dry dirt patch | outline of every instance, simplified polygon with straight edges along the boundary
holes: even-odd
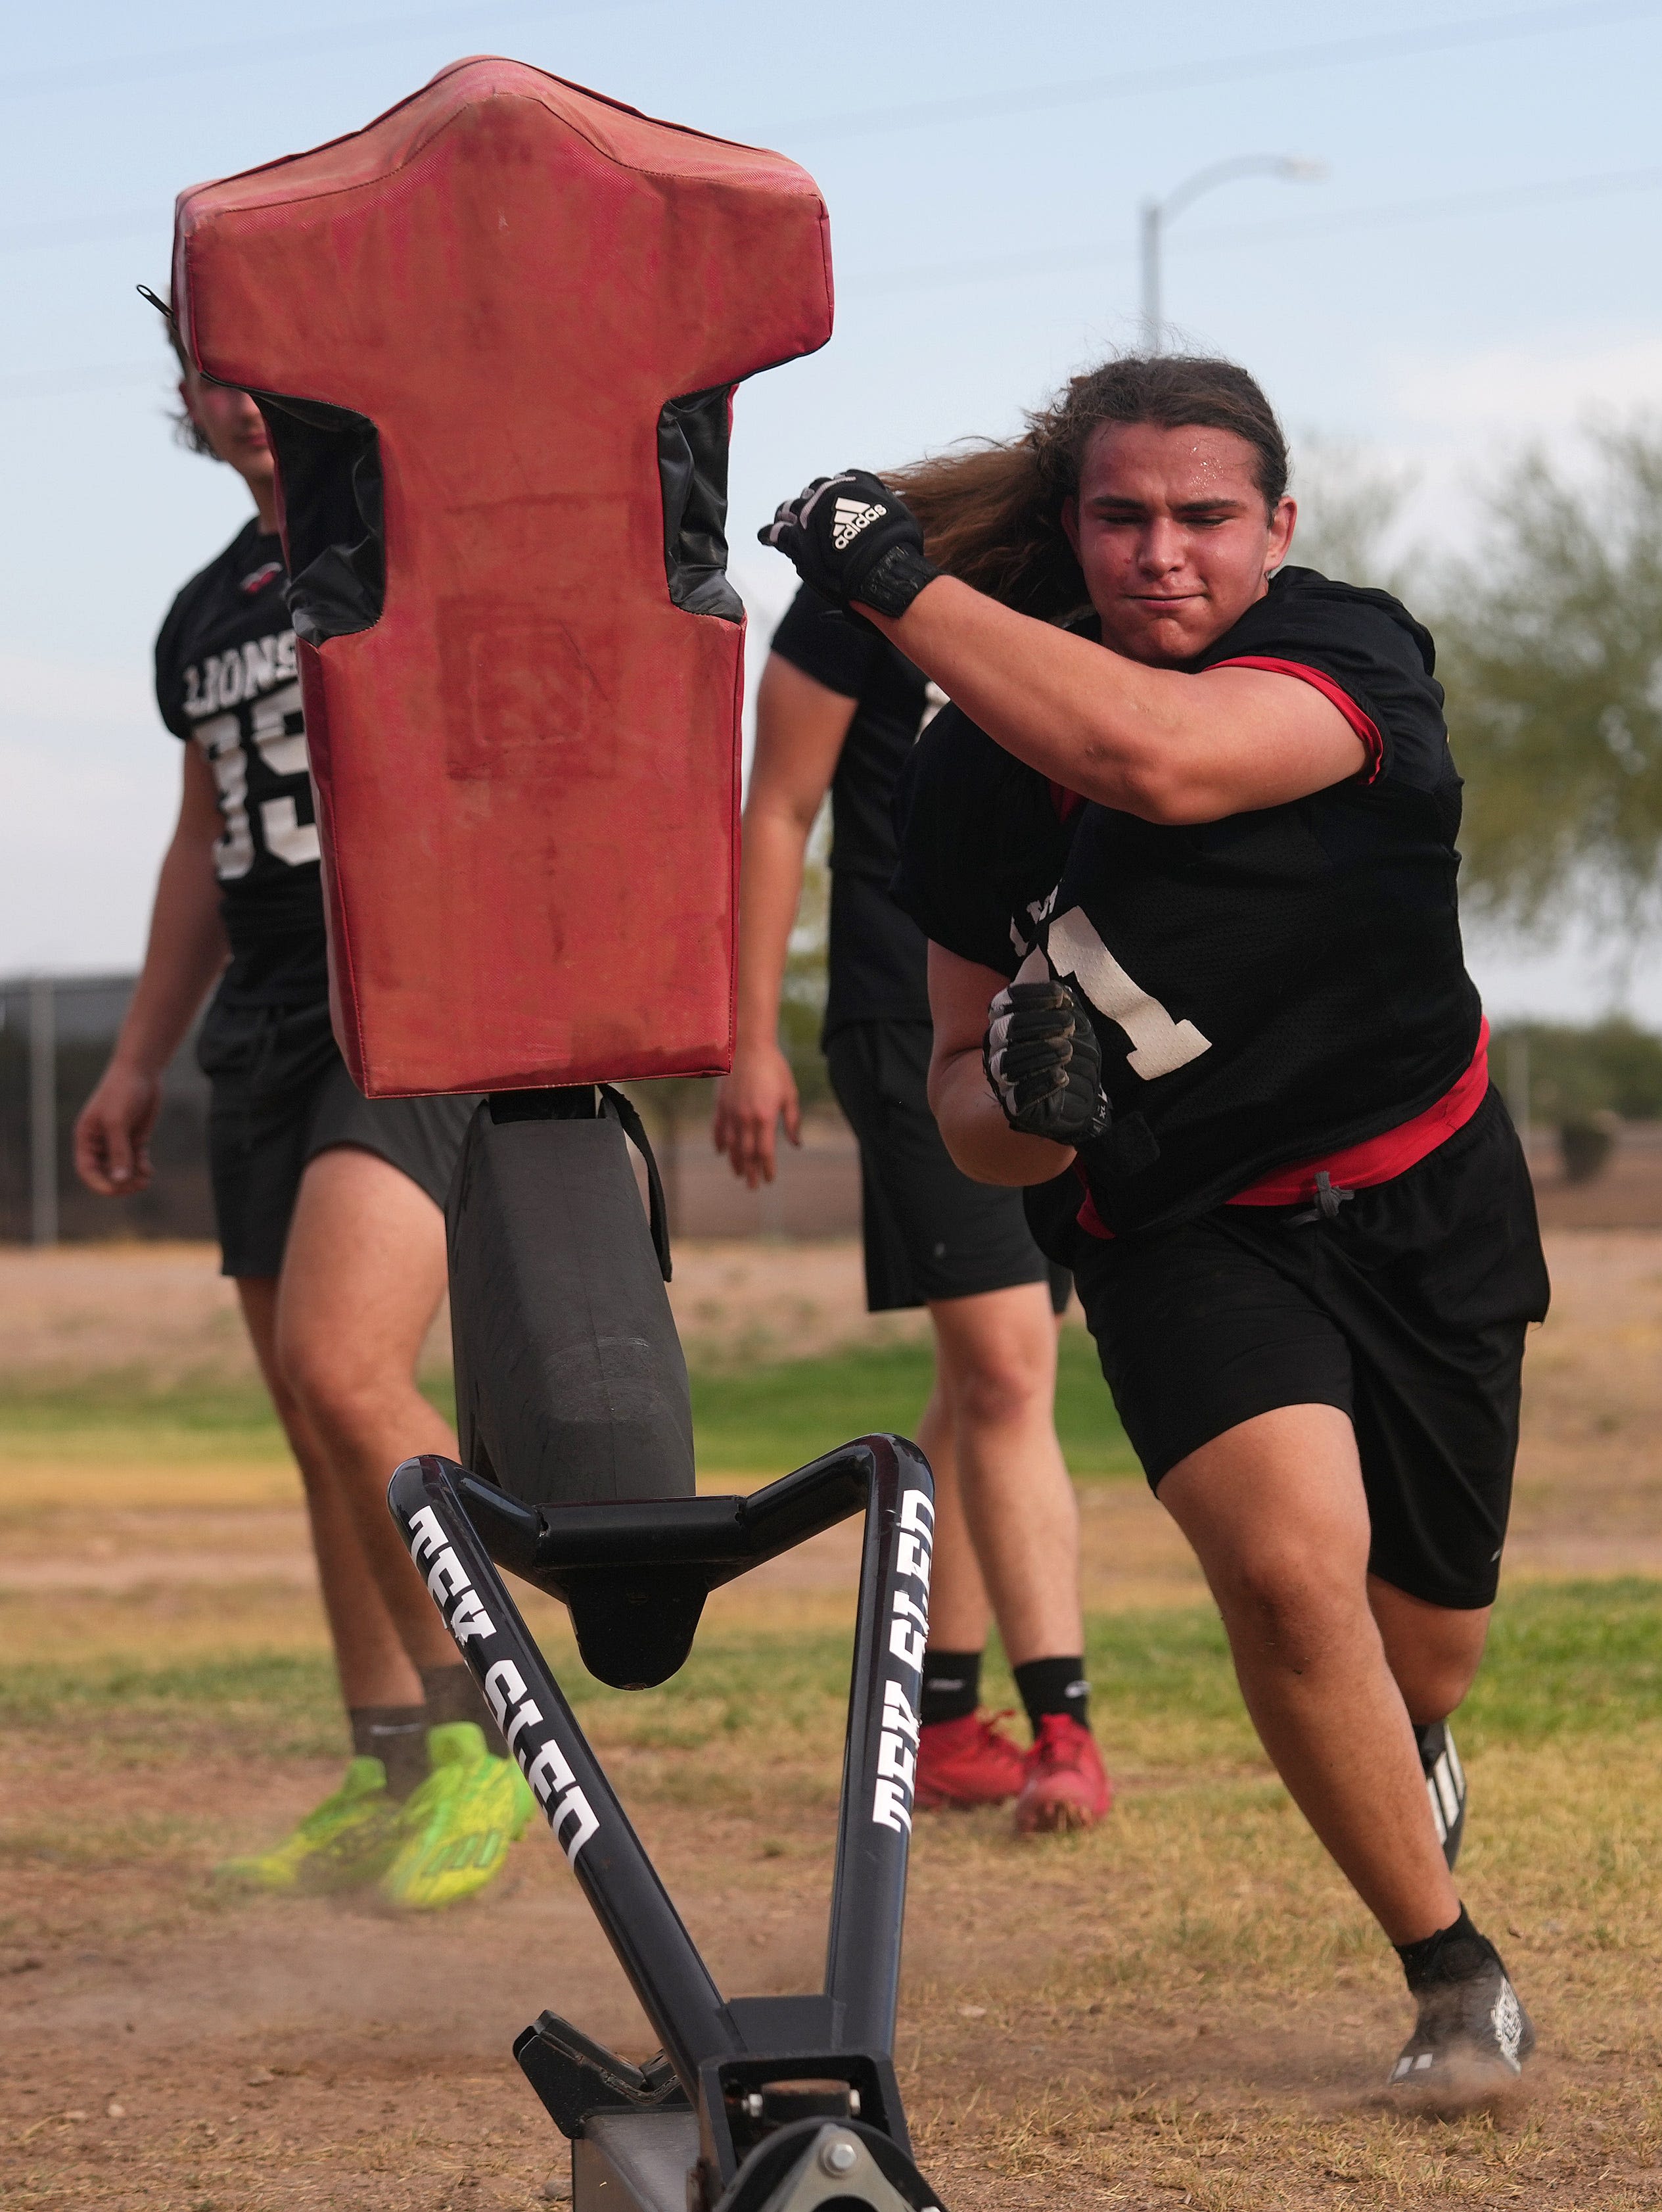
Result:
[[[1395,1970],[1245,1739],[1128,1727],[1113,1744],[1121,1802],[1095,1836],[1022,1848],[998,1816],[919,1823],[899,2055],[924,2162],[951,2207],[1192,2205],[1216,2212],[1440,2205],[1604,2212],[1662,2203],[1662,1910],[1656,1878],[1658,1721],[1620,1736],[1564,1735],[1474,1758],[1474,1820],[1462,1881],[1475,1913],[1499,1933],[1542,2027],[1544,2055],[1527,2099],[1498,2115],[1437,2126],[1380,2112],[1377,2078],[1407,2022]],[[337,1759],[191,1720],[140,1736],[106,1721],[79,1735],[72,1700],[59,1725],[20,1724],[5,1739],[0,1895],[0,2203],[165,2212],[530,2212],[561,2150],[506,2054],[513,2033],[547,2004],[639,2051],[646,2031],[557,1854],[536,1833],[477,1905],[417,1924],[387,1920],[365,1902],[227,1903],[207,1879],[217,1856],[279,1830],[333,1782]],[[135,1451],[12,1466],[0,1482],[0,1650],[75,1672],[117,1662],[148,1671],[248,1653],[309,1661],[323,1638],[288,1475],[271,1463],[150,1466]],[[724,1986],[762,1991],[810,1984],[818,1971],[835,1778],[835,1720],[772,1725],[765,1693],[695,1744],[600,1735],[620,1784]],[[1513,1574],[1659,1571],[1662,1236],[1592,1231],[1552,1237],[1556,1310],[1532,1348]],[[0,1358],[184,1373],[240,1357],[234,1312],[198,1247],[0,1258]],[[679,1265],[682,1325],[722,1358],[837,1344],[864,1328],[853,1248],[713,1249]],[[1140,1484],[1084,1488],[1089,1600],[1097,1612],[1198,1601],[1198,1578]],[[837,1536],[725,1599],[712,1624],[792,1642],[846,1618],[853,1551]]]

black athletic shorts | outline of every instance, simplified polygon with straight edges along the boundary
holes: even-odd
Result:
[[[1392,1182],[1353,1194],[1330,1220],[1294,1222],[1304,1207],[1224,1206],[1173,1230],[1111,1242],[1078,1235],[1075,1280],[1119,1413],[1153,1487],[1176,1462],[1235,1425],[1274,1408],[1301,1402],[1333,1405],[1353,1419],[1372,1522],[1371,1571],[1410,1595],[1444,1607],[1471,1608],[1493,1602],[1509,1509],[1526,1325],[1544,1317],[1550,1292],[1528,1169],[1499,1092],[1492,1088],[1475,1117],[1437,1150]]]
[[[326,1003],[293,1007],[228,1007],[214,1002],[199,1032],[197,1060],[209,1081],[209,1146],[211,1182],[224,1275],[263,1278],[278,1274],[301,1176],[311,1158],[332,1146],[350,1146],[375,1153],[403,1172],[442,1207],[475,1099],[460,1096],[366,1101],[353,1082],[334,1039]]]
[[[861,1164],[863,1229],[868,1307],[873,1312],[906,1309],[1034,1282],[1048,1282],[1055,1312],[1065,1310],[1071,1284],[1067,1270],[1047,1262],[1028,1229],[1020,1190],[979,1184],[962,1174],[948,1153],[928,1103],[926,1086],[933,1032],[928,1022],[871,1019],[840,1027],[827,1042],[826,1053],[833,1088],[858,1138]]]

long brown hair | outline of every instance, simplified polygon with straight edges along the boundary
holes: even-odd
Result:
[[[936,565],[1019,611],[1046,620],[1065,621],[1088,604],[1083,578],[1062,527],[1062,509],[1077,493],[1084,453],[1097,429],[1107,423],[1152,422],[1167,428],[1195,425],[1226,429],[1245,439],[1255,449],[1257,483],[1271,513],[1284,494],[1289,465],[1286,441],[1274,411],[1256,380],[1243,368],[1222,359],[1162,355],[1119,358],[1074,378],[1047,405],[1028,414],[1027,433],[1010,441],[972,441],[885,476],[924,526],[928,556]]]

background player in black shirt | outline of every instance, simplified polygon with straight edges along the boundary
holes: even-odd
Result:
[[[847,471],[781,509],[770,534],[816,587],[860,611],[951,695],[962,715],[926,737],[911,790],[899,893],[928,932],[936,1048],[930,1093],[954,1157],[984,1181],[1030,1187],[1048,1244],[1069,1254],[1115,1399],[1158,1494],[1194,1545],[1222,1610],[1249,1712],[1291,1793],[1400,1954],[1420,2016],[1392,2081],[1451,2094],[1515,2075],[1534,2039],[1495,1948],[1471,1927],[1451,1881],[1463,1794],[1444,1724],[1479,1664],[1507,1513],[1525,1328],[1548,1296],[1526,1167],[1486,1067],[1481,1011],[1463,965],[1454,895],[1459,800],[1427,635],[1394,601],[1283,567],[1295,525],[1282,433],[1256,384],[1233,364],[1169,358],[1122,361],[1076,380],[1017,443],[924,466],[908,479],[931,535],[877,477]],[[1014,913],[988,763],[991,745],[1085,801],[1059,881]]]
[[[275,501],[274,465],[258,410],[245,393],[203,381],[180,357],[188,442],[235,468],[254,496],[258,514],[176,599],[156,643],[157,696],[163,720],[184,746],[179,820],[161,868],[143,969],[109,1066],[76,1124],[77,1170],[95,1192],[118,1195],[143,1188],[163,1071],[212,988],[197,1054],[210,1082],[209,1148],[217,1227],[260,1366],[301,1469],[315,1555],[355,1753],[344,1783],[278,1846],[221,1869],[227,1878],[271,1890],[378,1882],[393,1903],[441,1905],[490,1880],[532,1802],[513,1762],[488,1753],[482,1704],[385,1510],[386,1471],[413,1450],[455,1452],[454,1433],[414,1385],[413,1369],[446,1285],[443,1200],[472,1101],[446,1098],[366,1102],[354,1087],[331,1032],[318,846]]]
[[[896,854],[891,811],[896,780],[934,708],[923,674],[894,647],[804,587],[778,628],[759,691],[756,741],[744,814],[737,1052],[719,1095],[714,1139],[751,1186],[773,1176],[777,1126],[798,1141],[798,1093],[777,1036],[781,988],[810,831],[829,788],[833,825],[828,1000],[822,1036],[834,1087],[860,1142],[868,1307],[875,1312],[927,1305],[935,1330],[937,1381],[917,1432],[937,1477],[937,1532],[916,1790],[925,1807],[1016,1801],[1016,1822],[1024,1831],[1089,1824],[1108,1808],[1109,1788],[1089,1725],[1078,1583],[1077,1510],[1052,1425],[1057,1346],[1052,1307],[1066,1304],[1068,1276],[1038,1251],[1016,1193],[973,1182],[949,1158],[925,1095],[931,1041],[925,933],[889,895]],[[990,1614],[995,1614],[1034,1736],[1027,1757],[978,1710],[980,1666]],[[1052,879],[1067,837],[1052,816]]]

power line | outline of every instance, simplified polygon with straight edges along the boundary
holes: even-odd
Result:
[[[1298,239],[1352,228],[1380,228],[1440,216],[1479,214],[1527,204],[1547,204],[1662,187],[1662,166],[1453,194],[1224,228],[1185,232],[1172,240],[1171,251],[1177,254]],[[1129,263],[1137,258],[1134,247],[1046,250],[926,264],[841,279],[837,285],[840,297],[913,291],[1049,275]]]
[[[1278,242],[1348,229],[1380,228],[1445,216],[1480,215],[1526,204],[1550,204],[1662,188],[1662,165],[1629,171],[1598,173],[1342,210],[1323,215],[1184,234],[1173,248],[1180,254]],[[1064,248],[921,265],[839,279],[839,296],[872,296],[1004,280],[1014,281],[1129,263],[1136,258],[1132,248]],[[155,356],[149,361],[80,369],[33,371],[0,377],[0,398],[55,397],[142,384],[172,382],[171,365]]]
[[[1077,79],[1006,94],[992,94],[802,118],[766,134],[775,140],[850,137],[925,125],[978,120],[1295,70],[1301,72],[1569,30],[1588,30],[1655,16],[1662,8],[1662,0],[1603,0],[1603,4],[1550,7],[1417,32],[1380,34],[1090,79]],[[0,100],[45,91],[232,65],[254,54],[293,47],[293,38],[223,44],[123,63],[95,64],[57,77],[51,72],[0,80]],[[152,234],[162,219],[112,210],[107,216],[0,227],[0,253],[118,241]],[[485,12],[500,21],[503,6],[446,10],[331,33],[331,48],[394,40],[428,27]],[[659,4],[657,0],[577,0],[563,15],[611,12],[615,8]],[[506,0],[507,14],[545,14],[541,0],[517,6]]]
[[[54,93],[127,85],[160,77],[202,73],[234,67],[260,57],[279,55],[314,69],[318,57],[306,47],[302,33],[294,31],[258,39],[198,44],[159,54],[121,57],[0,77],[0,100],[30,98]],[[323,33],[330,58],[344,49],[401,42],[446,27],[488,18],[493,23],[530,16],[548,18],[551,12],[547,0],[490,0],[490,4],[447,8],[373,20],[359,26],[333,21]],[[555,20],[662,3],[662,0],[573,0],[556,12]]]
[[[1432,26],[1420,31],[1374,34],[1093,77],[1077,77],[1022,89],[955,97],[803,118],[772,131],[775,140],[846,137],[933,125],[984,120],[1087,105],[1137,94],[1240,82],[1242,78],[1298,73],[1568,31],[1588,31],[1656,15],[1659,0],[1606,0],[1606,4],[1548,7],[1481,19],[1470,23]]]
[[[1298,72],[1565,31],[1591,30],[1654,15],[1659,0],[1600,0],[1600,4],[1540,8],[1414,32],[1386,33],[1091,78],[1077,77],[1010,92],[967,95],[805,117],[764,129],[768,139],[842,137],[962,120],[977,120],[1279,73]],[[194,46],[155,55],[132,55],[0,77],[0,101],[232,68],[263,56],[279,55],[311,65],[312,59],[297,33]],[[548,16],[548,0],[490,0],[490,5],[443,9],[328,28],[329,52],[401,42],[453,23]],[[660,4],[663,0],[571,0],[555,19]]]

